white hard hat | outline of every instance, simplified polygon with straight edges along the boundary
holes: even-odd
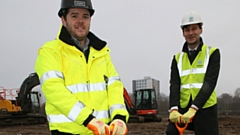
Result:
[[[184,26],[192,24],[196,24],[201,23],[199,24],[203,25],[203,23],[200,15],[195,11],[191,11],[187,13],[186,13],[182,19],[181,29],[183,26]]]

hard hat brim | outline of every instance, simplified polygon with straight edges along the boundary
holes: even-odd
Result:
[[[58,13],[58,16],[61,17],[63,16],[63,10],[69,9],[70,8],[66,8],[64,9],[60,9]],[[90,9],[82,7],[81,8],[89,10],[90,16],[92,16],[93,15],[95,11],[92,9]],[[80,8],[80,7],[79,6],[79,8]]]
[[[185,26],[195,24],[201,24],[202,27],[203,23],[204,22],[199,21],[197,22],[190,22],[183,25],[180,25],[181,29],[182,28]]]

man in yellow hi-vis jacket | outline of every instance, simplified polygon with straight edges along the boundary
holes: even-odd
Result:
[[[181,27],[184,37],[186,41],[183,46],[182,52],[176,54],[173,58],[171,66],[170,87],[170,108],[169,123],[166,131],[167,135],[179,135],[177,128],[175,127],[175,123],[181,123],[188,124],[187,129],[194,130],[196,135],[219,135],[218,125],[217,100],[215,86],[216,88],[217,80],[219,75],[220,65],[220,52],[217,48],[208,46],[204,44],[202,39],[200,36],[202,33],[202,27],[203,23],[199,14],[195,11],[191,11],[183,17]]]
[[[90,0],[61,0],[61,7],[58,14],[62,21],[62,25],[56,39],[46,43],[39,49],[38,56],[36,61],[35,68],[40,80],[43,93],[46,98],[46,106],[45,108],[48,119],[49,127],[52,135],[100,135],[126,135],[128,130],[126,124],[127,120],[128,122],[129,115],[124,103],[123,92],[123,85],[118,74],[115,69],[110,57],[110,51],[106,44],[106,42],[101,40],[89,31],[90,27],[91,17],[95,13]]]

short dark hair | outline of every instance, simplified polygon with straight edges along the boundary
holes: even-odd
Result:
[[[65,9],[61,9],[60,13],[61,11],[61,16],[63,16],[66,21],[66,17],[69,11],[69,9],[67,8]]]
[[[191,25],[186,25],[182,27],[182,31],[183,30]],[[202,28],[202,23],[198,23],[197,25],[198,25],[201,30]]]

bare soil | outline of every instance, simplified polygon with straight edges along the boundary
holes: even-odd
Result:
[[[157,122],[137,123],[128,123],[128,125],[127,125],[129,130],[128,135],[165,135],[165,131],[168,121],[167,123],[167,118],[163,118],[163,121],[161,122]],[[24,125],[5,127],[0,127],[0,135],[50,135],[50,134],[47,123],[42,125]],[[220,135],[240,135],[240,117],[235,117],[225,116],[219,118],[219,125]],[[191,131],[186,130],[184,133],[184,135],[193,135],[195,134]]]

